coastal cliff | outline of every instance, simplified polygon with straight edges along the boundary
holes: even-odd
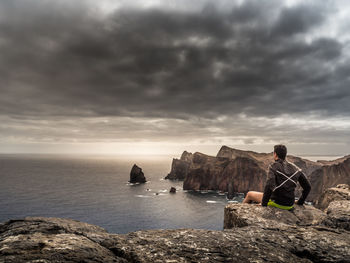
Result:
[[[216,190],[224,192],[241,192],[245,193],[250,190],[259,191],[263,191],[264,185],[266,180],[268,167],[273,161],[272,153],[259,153],[251,151],[246,151],[234,149],[223,145],[215,157],[198,152],[192,154],[185,151],[182,155],[180,159],[173,159],[173,164],[170,172],[166,179],[173,179],[184,180],[183,187],[184,190]],[[302,169],[311,182],[312,189],[308,197],[308,201],[316,201],[324,190],[341,183],[350,184],[350,156],[346,156],[342,158],[332,161],[319,161],[315,162],[288,154],[287,160],[295,164]],[[297,188],[298,194],[301,188]]]
[[[311,173],[307,175],[309,175],[310,182],[312,186],[312,190],[310,193],[312,199],[317,200],[320,194],[324,192],[327,189],[335,186],[339,184],[350,184],[350,154],[341,158],[337,159],[333,161],[318,161],[317,163],[321,164],[322,166]]]
[[[187,153],[189,152],[185,151],[181,154],[180,160],[174,158],[172,164],[171,170],[169,174],[165,177],[165,179],[176,180],[183,180],[186,176],[188,173],[190,166],[192,162],[192,153]]]
[[[259,262],[309,262],[332,262],[345,263],[350,262],[350,212],[350,200],[339,198],[345,192],[346,196],[350,195],[349,185],[332,189],[333,192],[339,190],[342,194],[335,194],[325,193],[323,197],[329,201],[329,205],[324,211],[308,206],[298,207],[292,212],[270,207],[265,208],[257,205],[239,204],[230,204],[225,207],[224,231],[186,229],[138,231],[127,234],[110,234],[100,227],[89,224],[68,219],[36,217],[30,217],[18,220],[11,220],[0,225],[0,262],[16,263],[23,262],[134,262],[144,263],[153,262]]]

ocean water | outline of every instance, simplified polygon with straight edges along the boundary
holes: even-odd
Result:
[[[172,157],[167,156],[137,157],[94,156],[14,155],[0,155],[0,222],[12,219],[34,216],[56,217],[69,218],[101,226],[112,233],[125,233],[145,229],[161,229],[190,228],[219,230],[223,229],[224,207],[229,202],[242,202],[243,194],[238,194],[232,201],[228,201],[225,194],[213,191],[204,192],[182,191],[182,181],[171,181],[163,179],[171,170]],[[146,184],[132,185],[128,183],[131,168],[135,163],[142,168],[148,181]],[[339,156],[304,156],[311,160],[330,160]],[[169,194],[170,187],[174,187],[178,190],[176,194]]]
[[[163,179],[171,169],[172,158],[168,156],[162,157],[133,157],[127,158],[107,156],[79,156],[9,155],[0,155],[0,222],[12,219],[34,216],[56,217],[69,218],[101,226],[112,233],[124,233],[144,229],[159,229],[194,228],[220,230],[223,228],[224,207],[228,202],[224,194],[216,192],[195,192],[182,190],[182,182],[165,180]],[[134,163],[141,167],[148,181],[146,184],[132,185],[128,183],[130,171]],[[177,194],[170,194],[169,191],[172,186],[177,189]],[[233,200],[241,201],[243,195],[239,195]]]

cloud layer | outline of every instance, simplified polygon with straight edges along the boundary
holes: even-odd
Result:
[[[346,142],[349,138],[346,129],[349,125],[350,101],[350,81],[349,38],[346,28],[349,23],[344,12],[348,8],[340,1],[307,1],[284,4],[280,1],[264,1],[252,0],[231,2],[219,1],[212,3],[199,2],[185,8],[181,0],[172,5],[120,4],[114,8],[104,1],[99,4],[88,1],[28,1],[12,0],[0,2],[0,92],[0,113],[3,120],[1,130],[3,141],[14,140],[30,141],[29,137],[37,141],[47,140],[68,141],[76,137],[78,141],[98,141],[103,138],[116,141],[139,139],[177,141],[181,133],[181,139],[215,141],[217,137],[248,137],[271,142],[271,128],[279,119],[279,136],[286,141],[292,141],[313,139],[316,143],[336,136]],[[320,119],[338,121],[338,128],[322,126],[316,121]],[[290,128],[291,121],[297,119],[304,121],[297,123],[299,129]],[[318,127],[318,131],[310,131],[310,127]],[[262,124],[251,120],[264,120]],[[248,138],[247,143],[255,141]],[[223,144],[228,141],[220,139]]]

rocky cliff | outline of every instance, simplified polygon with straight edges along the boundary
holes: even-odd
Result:
[[[317,161],[322,166],[320,168],[308,174],[312,188],[310,195],[313,200],[317,200],[320,194],[324,192],[327,189],[335,186],[339,184],[350,184],[350,155],[341,158],[333,161]]]
[[[197,152],[193,154],[186,152],[183,153],[180,159],[173,159],[172,169],[166,179],[175,179],[184,180],[183,188],[186,190],[217,190],[225,192],[241,192],[245,193],[250,190],[263,191],[264,186],[267,174],[268,165],[273,161],[272,153],[259,153],[251,151],[244,151],[231,148],[223,145],[216,156],[210,156]],[[350,155],[334,161],[321,161],[315,162],[288,154],[287,159],[301,168],[309,179],[312,185],[312,189],[308,198],[309,201],[316,201],[321,193],[326,189],[341,183],[350,184]],[[301,190],[297,189],[298,193]]]
[[[349,200],[343,199],[334,200],[327,196],[330,203],[327,209],[334,209],[330,212],[318,210],[310,206],[299,207],[293,212],[285,211],[275,208],[244,204],[230,204],[225,209],[225,231],[219,231],[184,229],[139,231],[123,235],[119,234],[110,234],[100,227],[68,219],[33,217],[17,220],[11,220],[0,225],[0,262],[16,263],[23,262],[124,262],[137,262],[141,263],[156,262],[264,262],[340,262],[345,263],[350,261],[350,237],[348,225],[350,217],[348,212],[350,207]],[[336,202],[344,202],[337,206]]]
[[[187,151],[184,151],[180,158],[180,160],[174,158],[172,162],[172,165],[170,173],[165,177],[165,179],[178,180],[183,180],[186,176],[188,173],[190,166],[192,162],[192,153],[188,153]]]
[[[345,184],[340,184],[335,187],[329,188],[324,191],[320,196],[320,198],[316,201],[315,206],[320,209],[324,210],[329,206],[331,202],[336,201],[341,201],[345,200],[350,201],[350,192],[349,185]]]

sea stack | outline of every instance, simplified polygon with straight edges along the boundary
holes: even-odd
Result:
[[[135,164],[134,164],[131,170],[130,175],[130,183],[145,183],[146,181],[146,179],[143,172],[142,173],[142,169]]]
[[[227,199],[231,200],[232,198],[233,200],[234,194],[234,185],[232,180],[231,179],[228,185],[228,188]]]

